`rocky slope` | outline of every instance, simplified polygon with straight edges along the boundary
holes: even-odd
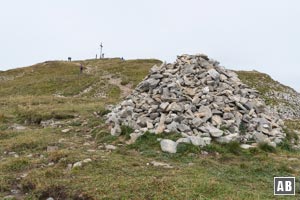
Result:
[[[293,89],[278,82],[272,79],[269,75],[256,71],[236,71],[240,79],[246,84],[258,90],[262,96],[262,98],[266,101],[269,111],[275,114],[278,113],[282,119],[300,119],[300,94]]]
[[[120,125],[126,125],[135,129],[135,133],[131,134],[133,140],[146,131],[153,132],[157,134],[162,133],[179,132],[183,137],[177,141],[162,140],[161,143],[162,150],[173,153],[176,153],[176,145],[182,142],[187,143],[191,143],[198,146],[204,146],[208,144],[213,140],[222,143],[227,143],[234,140],[244,143],[243,147],[247,148],[246,143],[254,144],[264,142],[274,146],[282,141],[285,135],[282,131],[283,121],[275,115],[270,115],[266,109],[264,100],[259,97],[258,91],[253,89],[241,82],[236,73],[219,66],[218,62],[208,58],[206,55],[201,54],[199,55],[180,55],[174,64],[163,64],[159,67],[155,66],[151,69],[149,74],[125,100],[115,107],[108,117],[107,123],[111,124],[111,135],[117,135],[121,134]]]

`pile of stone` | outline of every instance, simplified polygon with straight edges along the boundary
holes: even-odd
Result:
[[[113,108],[112,112],[107,115],[107,121],[111,126],[111,134],[116,136],[121,133],[121,125],[131,126],[135,131],[131,134],[132,140],[147,132],[158,134],[167,134],[173,132],[181,133],[182,138],[176,141],[161,140],[161,146],[163,151],[175,153],[177,144],[182,143],[191,143],[198,146],[204,146],[210,144],[212,140],[221,143],[227,143],[233,141],[237,141],[241,143],[243,147],[248,148],[259,143],[268,143],[275,146],[281,142],[285,135],[282,130],[283,121],[275,116],[268,114],[265,108],[265,103],[259,96],[257,91],[249,87],[241,82],[236,73],[219,66],[219,62],[208,58],[206,55],[201,54],[197,55],[184,55],[178,56],[176,62],[172,64],[164,64],[152,67],[149,74],[123,102]]]

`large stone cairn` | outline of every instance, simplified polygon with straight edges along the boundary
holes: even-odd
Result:
[[[181,133],[182,138],[176,141],[165,139],[160,142],[162,150],[175,154],[177,144],[182,143],[191,143],[198,146],[204,146],[211,143],[212,140],[221,143],[228,143],[232,141],[236,141],[240,142],[242,147],[247,148],[254,146],[259,143],[267,143],[273,146],[280,143],[285,136],[282,130],[283,121],[276,116],[272,116],[267,113],[264,102],[259,96],[257,91],[242,83],[235,73],[220,66],[218,62],[208,58],[206,55],[201,54],[197,55],[184,55],[178,56],[174,64],[164,64],[152,67],[149,74],[124,101],[115,107],[107,116],[107,121],[111,126],[111,134],[117,136],[121,133],[121,125],[131,126],[135,131],[131,135],[131,142],[147,131],[157,134],[167,134],[173,132]]]

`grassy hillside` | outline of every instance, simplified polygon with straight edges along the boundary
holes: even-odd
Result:
[[[255,71],[236,71],[236,72],[241,80],[246,84],[253,88],[257,89],[261,94],[264,99],[265,99],[267,104],[277,104],[283,101],[271,95],[273,91],[284,93],[294,94],[298,93],[293,89],[280,83],[279,82],[274,80],[268,75],[254,70]],[[283,102],[288,104],[290,103],[288,102]]]
[[[0,92],[3,96],[14,95],[45,95],[60,94],[66,96],[70,96],[78,94],[88,87],[94,84],[98,84],[102,87],[108,85],[107,80],[103,77],[108,74],[109,74],[115,77],[121,77],[123,84],[132,83],[134,87],[145,75],[154,64],[158,64],[161,62],[157,60],[134,60],[122,61],[116,58],[117,59],[92,60],[88,60],[76,62],[71,62],[51,61],[38,64],[30,67],[22,68],[0,72],[0,81],[1,83]],[[85,73],[81,74],[79,70],[80,63],[82,63],[85,68]],[[131,76],[133,72],[135,76]]]
[[[143,79],[152,65],[162,63],[157,60],[134,60],[122,61],[118,59],[105,59],[68,62],[54,61],[37,64],[29,67],[0,72],[0,199],[10,194],[12,199],[46,199],[50,197],[57,199],[214,199],[274,199],[273,192],[273,176],[298,176],[300,171],[300,159],[299,152],[291,149],[291,145],[286,141],[282,146],[275,149],[263,145],[256,149],[242,150],[236,142],[225,145],[213,144],[202,149],[188,145],[182,145],[178,147],[178,153],[174,155],[161,152],[157,140],[161,136],[153,135],[146,135],[142,137],[134,144],[126,145],[130,128],[122,126],[122,136],[117,138],[109,135],[109,129],[104,123],[103,115],[107,113],[106,106],[117,102]],[[288,122],[289,139],[298,140],[294,130],[299,130],[299,124],[296,120]],[[171,166],[153,166],[153,161],[164,163]],[[81,62],[85,68],[83,74],[79,74],[79,66]],[[176,133],[164,137],[177,138]],[[297,183],[297,196],[299,196],[299,183]],[[82,166],[73,166],[81,161]],[[108,145],[115,145],[115,149]]]

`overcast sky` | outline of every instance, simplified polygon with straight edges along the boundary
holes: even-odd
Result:
[[[300,0],[180,0],[153,0],[149,1],[141,0],[58,0],[0,0],[0,70],[26,66],[49,60],[62,60],[70,56],[74,59],[83,59],[94,58],[99,52],[99,44],[103,41],[105,57],[122,57],[126,59],[143,58],[156,58],[164,61],[173,62],[178,54],[188,53],[192,54],[203,53],[221,62],[223,66],[232,69],[256,70],[267,73],[277,80],[300,91]]]

